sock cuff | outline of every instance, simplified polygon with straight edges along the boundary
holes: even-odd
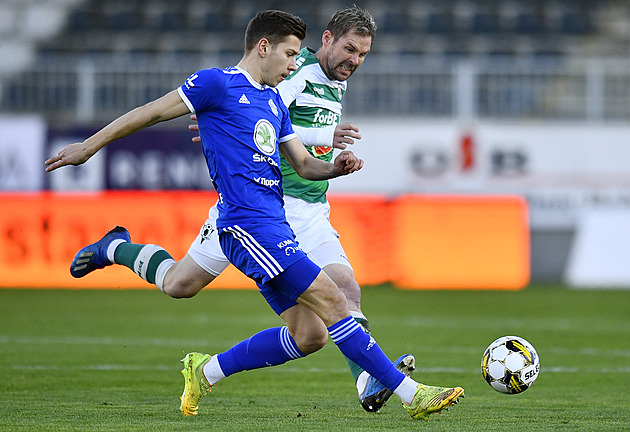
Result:
[[[400,397],[403,402],[408,405],[412,402],[419,383],[414,380],[410,378],[405,376],[398,385],[392,390],[394,394]]]
[[[365,333],[370,334],[371,334],[369,323],[367,319],[363,313],[355,311],[350,311],[351,315],[354,319],[362,328]]]
[[[160,291],[164,292],[164,280],[166,275],[168,271],[175,263],[175,259],[166,259],[160,263],[156,271],[155,278],[155,284]]]
[[[137,274],[143,279],[148,281],[147,274],[149,268],[149,264],[152,257],[157,253],[164,250],[164,249],[157,245],[153,244],[146,244],[140,251],[137,256],[135,261],[133,270]]]
[[[279,342],[283,350],[291,359],[295,359],[305,357],[305,355],[298,347],[294,340],[291,336],[286,325],[280,328],[279,335]]]
[[[350,311],[350,315],[356,320],[363,320],[367,321],[367,317],[360,311]]]
[[[357,331],[363,331],[360,325],[356,322],[352,316],[348,316],[329,327],[328,328],[329,333],[334,343],[338,344],[342,342],[351,336]]]
[[[126,240],[122,239],[115,239],[108,245],[107,252],[107,258],[112,264],[116,262],[114,257],[116,248],[122,243],[126,242]]]
[[[218,355],[214,355],[203,367],[203,373],[207,380],[210,385],[214,385],[215,384],[222,379],[226,377],[223,371],[219,360]]]

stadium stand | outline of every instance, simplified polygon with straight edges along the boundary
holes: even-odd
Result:
[[[550,1],[502,0],[457,0],[440,2],[435,0],[397,0],[386,3],[376,2],[361,4],[373,13],[380,27],[379,37],[384,36],[393,42],[374,45],[374,52],[429,52],[435,54],[452,52],[456,48],[462,55],[476,55],[485,53],[478,46],[486,46],[486,53],[497,52],[497,47],[487,41],[488,36],[494,36],[511,45],[500,49],[521,54],[530,54],[539,51],[573,54],[559,50],[554,46],[579,45],[586,39],[596,38],[605,26],[607,10],[624,1],[604,0],[554,0]],[[47,1],[65,5],[68,10],[65,26],[60,28],[56,36],[44,41],[37,41],[37,50],[47,54],[72,52],[82,56],[106,52],[115,53],[141,51],[153,53],[172,50],[172,44],[164,41],[170,38],[180,38],[187,41],[186,51],[202,54],[207,51],[216,51],[218,46],[223,46],[222,50],[240,53],[242,49],[240,34],[247,21],[258,9],[273,8],[288,10],[303,17],[311,29],[323,28],[333,10],[346,6],[342,1],[314,2],[298,5],[289,1],[256,1],[250,0],[177,2],[158,0],[89,0],[72,2],[68,0]],[[195,37],[204,38],[211,34],[214,44],[195,43]],[[428,50],[423,47],[425,41],[431,46]],[[571,44],[564,43],[569,37]],[[437,38],[440,43],[432,43]]]
[[[567,114],[549,112],[542,95],[559,88],[570,79],[577,98],[596,98],[595,109],[577,111],[567,117],[579,118],[583,111],[596,118],[626,119],[630,113],[624,84],[628,68],[622,63],[607,71],[586,65],[589,59],[628,59],[630,52],[630,3],[626,0],[392,0],[388,2],[369,0],[355,2],[372,13],[380,27],[369,60],[352,83],[355,91],[346,102],[346,112],[369,114],[418,114],[432,116],[454,116],[463,94],[478,91],[476,113],[509,118],[525,115],[541,118],[556,115],[565,118]],[[100,116],[107,117],[158,96],[178,85],[184,76],[200,67],[233,65],[243,53],[242,33],[248,21],[259,9],[282,9],[303,16],[310,30],[304,45],[318,47],[322,30],[334,12],[349,5],[341,0],[298,2],[286,0],[193,0],[182,2],[167,0],[14,0],[0,2],[0,108],[0,112],[41,112],[49,116],[64,116],[84,121]],[[457,86],[470,81],[459,65],[464,60],[476,67],[476,89]],[[538,88],[534,106],[520,96],[532,93],[532,87]],[[568,64],[582,61],[577,69]],[[151,82],[143,78],[151,72]]]
[[[64,23],[68,12],[79,5],[80,0],[24,0],[22,1],[5,1],[0,4],[0,58],[4,59],[0,63],[0,72],[11,72],[18,71],[35,60],[36,49],[40,43],[64,31]]]

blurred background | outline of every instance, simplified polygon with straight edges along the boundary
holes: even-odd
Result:
[[[330,194],[377,195],[390,199],[404,195],[500,196],[521,197],[527,203],[528,265],[532,282],[562,282],[577,287],[630,286],[630,271],[624,257],[630,256],[630,3],[624,0],[394,0],[353,2],[371,12],[379,27],[371,52],[362,67],[350,78],[344,101],[344,120],[358,124],[364,139],[353,150],[367,161],[364,171],[332,182]],[[112,145],[84,166],[44,175],[42,161],[68,143],[85,138],[119,115],[164,94],[182,84],[191,73],[202,68],[232,66],[242,57],[244,28],[257,10],[280,9],[300,15],[309,26],[305,45],[317,48],[331,14],[354,3],[332,0],[314,2],[234,0],[182,1],[148,0],[0,0],[0,191],[5,209],[19,193],[143,190],[206,190],[211,188],[203,159],[190,139],[186,118],[142,132],[131,141]]]

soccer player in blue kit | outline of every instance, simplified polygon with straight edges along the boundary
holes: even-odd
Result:
[[[197,415],[199,401],[220,380],[237,372],[282,364],[309,354],[322,346],[300,345],[300,340],[326,340],[329,335],[345,356],[353,361],[400,397],[407,412],[415,419],[425,418],[457,402],[464,394],[462,387],[446,388],[422,385],[397,370],[372,337],[364,332],[350,314],[345,297],[327,275],[307,257],[296,242],[284,215],[279,151],[301,177],[313,180],[328,179],[358,171],[364,163],[351,152],[343,151],[330,163],[311,157],[293,131],[287,109],[274,87],[296,69],[295,60],[306,31],[305,23],[299,18],[281,11],[265,11],[257,14],[248,24],[245,40],[245,54],[237,66],[225,69],[205,69],[191,75],[181,87],[156,100],[123,115],[83,142],[70,144],[45,162],[48,172],[63,166],[82,164],[107,144],[149,126],[193,112],[197,115],[204,154],[213,183],[219,195],[217,227],[222,250],[236,267],[257,283],[260,291],[275,312],[285,320],[286,326],[263,330],[218,355],[190,353],[183,358],[185,383],[180,409],[184,415]],[[71,275],[81,278],[94,270],[116,263],[127,266],[151,283],[163,277],[174,261],[164,249],[156,245],[131,244],[129,232],[117,226],[99,241],[80,250],[71,264]]]
[[[281,82],[276,87],[289,111],[295,133],[311,155],[328,162],[332,161],[334,155],[333,148],[345,149],[361,137],[359,130],[353,123],[341,123],[342,103],[348,88],[347,81],[364,62],[371,49],[378,28],[369,11],[354,6],[334,12],[323,33],[320,46],[316,51],[308,47],[303,47],[296,60],[298,69]],[[353,269],[340,241],[340,236],[330,223],[330,207],[326,194],[330,183],[326,180],[315,181],[304,179],[281,157],[282,182],[285,214],[301,248],[333,281],[346,298],[350,312],[366,333],[370,334],[370,322],[361,309],[361,288],[355,279]],[[156,286],[164,293],[175,298],[190,298],[207,286],[229,266],[229,261],[222,251],[219,241],[219,233],[215,228],[218,209],[214,206],[209,210],[208,218],[180,263],[192,259],[198,265],[186,266],[186,273],[177,271],[179,263],[171,267],[164,283]],[[379,412],[393,393],[350,360],[346,358],[351,373],[354,380],[360,405],[368,412]],[[415,357],[410,354],[403,354],[393,362],[400,371],[410,377],[415,369]],[[199,130],[196,123],[189,126],[190,130]],[[200,143],[202,139],[197,135],[192,141]],[[308,342],[299,340],[299,346]]]

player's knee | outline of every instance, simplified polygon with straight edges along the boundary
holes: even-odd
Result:
[[[348,272],[349,273],[340,273],[335,275],[334,280],[335,284],[338,286],[339,290],[343,292],[346,296],[350,296],[354,297],[359,296],[360,298],[360,287],[356,281],[352,273]]]
[[[321,299],[323,302],[321,306],[316,312],[324,322],[329,326],[348,316],[349,314],[348,302],[344,294],[333,284],[334,288],[326,291],[325,295],[323,295]]]
[[[197,287],[190,283],[183,281],[176,281],[164,285],[162,289],[163,292],[173,298],[178,299],[186,298],[190,298],[194,296],[200,291]]]
[[[166,294],[173,298],[180,299],[193,297],[215,278],[209,275],[205,271],[191,271],[191,267],[182,260],[172,265],[165,274],[161,282],[161,287],[159,281],[156,281],[156,285]],[[196,267],[193,266],[192,270],[196,270]]]
[[[298,321],[294,321],[292,320],[288,323],[290,332],[296,344],[303,354],[308,355],[324,347],[328,340],[328,332],[326,327],[322,321],[318,318],[313,319],[309,314],[305,316],[309,319],[302,319]]]
[[[335,290],[331,292],[328,300],[330,307],[330,312],[337,315],[341,314],[344,318],[348,309],[346,297],[339,289],[335,289]]]
[[[324,326],[321,328],[312,329],[307,332],[301,332],[296,341],[295,341],[297,345],[304,354],[307,355],[317,351],[325,346],[328,340],[328,333]]]
[[[297,299],[321,318],[325,326],[329,326],[350,315],[347,301],[345,296],[339,289],[335,283],[326,275],[322,276],[320,275],[306,291]]]

